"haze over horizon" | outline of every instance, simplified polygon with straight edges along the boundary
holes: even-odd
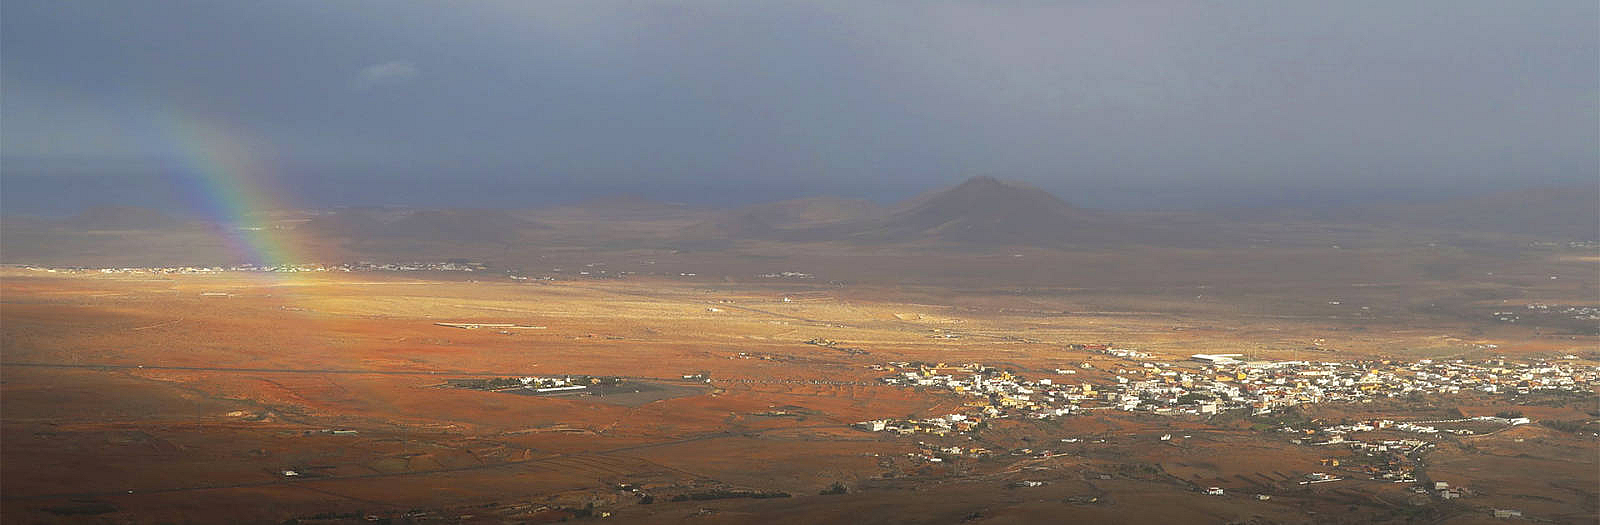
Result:
[[[0,206],[8,213],[62,213],[97,204],[187,207],[197,186],[239,186],[274,195],[273,205],[317,207],[379,205],[529,207],[622,193],[719,207],[825,194],[893,202],[979,174],[1027,182],[1084,207],[1332,206],[1367,201],[1423,201],[1522,188],[1595,185],[1600,166],[1600,10],[1593,2],[1243,5],[863,5],[856,3],[636,3],[628,4],[484,2],[460,5],[281,3],[8,3],[0,7],[0,121]]]

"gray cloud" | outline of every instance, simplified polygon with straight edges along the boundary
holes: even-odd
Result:
[[[356,74],[355,85],[358,89],[368,89],[384,85],[401,83],[412,80],[421,74],[420,69],[409,61],[396,60],[371,65],[363,68]]]
[[[1600,170],[1600,7],[1593,2],[1226,3],[1201,7],[1185,4],[766,2],[478,2],[451,5],[285,2],[256,3],[166,2],[148,5],[0,2],[0,111],[3,155],[31,159],[12,166],[42,166],[66,156],[159,156],[185,153],[149,125],[175,113],[203,114],[223,128],[251,137],[268,163],[308,173],[559,184],[705,195],[705,186],[732,200],[761,187],[797,192],[901,195],[977,174],[1023,179],[1091,206],[1110,193],[1170,203],[1306,196],[1424,194],[1592,181]],[[372,57],[404,57],[380,65]]]

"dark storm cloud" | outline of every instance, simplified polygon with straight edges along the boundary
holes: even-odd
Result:
[[[1592,181],[1600,170],[1600,13],[1593,2],[1262,3],[1185,4],[721,3],[10,2],[0,5],[4,171],[7,176],[155,172],[195,148],[162,123],[196,117],[249,139],[252,152],[287,177],[332,176],[446,183],[504,184],[509,188],[623,189],[693,199],[779,198],[799,194],[840,193],[889,198],[980,173],[1030,181],[1082,204],[1191,205],[1245,199],[1444,193]],[[391,189],[388,200],[426,200],[430,192]]]

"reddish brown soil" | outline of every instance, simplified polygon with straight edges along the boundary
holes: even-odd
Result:
[[[1068,343],[1113,341],[1175,359],[1206,350],[1235,350],[1263,357],[1436,357],[1484,354],[1474,343],[1493,342],[1512,355],[1593,350],[1594,337],[1555,340],[1485,321],[1438,314],[1354,317],[1327,309],[1328,290],[1239,290],[1232,297],[1192,300],[1193,292],[1115,294],[1109,289],[1042,294],[908,287],[683,282],[675,280],[573,281],[548,284],[422,279],[380,274],[269,276],[144,276],[55,275],[9,270],[1,281],[0,476],[5,521],[270,522],[326,516],[431,517],[463,522],[533,522],[575,517],[588,506],[624,522],[785,523],[1024,523],[1057,521],[1170,523],[1403,521],[1408,518],[1469,520],[1499,505],[1557,521],[1579,522],[1596,512],[1594,439],[1536,426],[1448,441],[1429,457],[1432,476],[1479,492],[1460,503],[1412,505],[1404,486],[1359,479],[1307,488],[1294,483],[1332,453],[1230,422],[1104,413],[1045,422],[1005,420],[977,437],[892,436],[851,430],[856,420],[938,415],[959,403],[951,396],[880,385],[871,364],[902,360],[997,363],[1034,375],[1089,362],[1072,381],[1103,381],[1118,360],[1067,348]],[[616,375],[691,391],[628,403],[581,397],[524,396],[445,388],[444,379],[569,374]],[[911,457],[920,442],[994,449],[996,456],[933,464]],[[670,501],[673,496],[721,489],[790,493],[789,498]],[[1376,405],[1319,408],[1326,417],[1394,417],[1416,406]],[[1337,298],[1398,309],[1394,289],[1342,289]],[[1514,407],[1539,420],[1586,418],[1584,406]],[[432,324],[445,321],[506,322],[547,327],[539,330],[455,329]],[[1477,415],[1508,409],[1494,400],[1475,399],[1442,409]],[[870,353],[862,356],[804,343],[823,337]],[[1020,447],[1067,454],[1045,459],[1005,454]],[[849,495],[817,495],[836,481],[851,488]],[[1062,444],[1064,437],[1105,438],[1107,443]],[[1229,496],[1203,496],[1196,487],[1223,486]],[[710,373],[711,384],[686,382],[683,374]],[[1044,487],[1007,488],[1021,480],[1045,481]],[[655,497],[650,505],[620,483]]]

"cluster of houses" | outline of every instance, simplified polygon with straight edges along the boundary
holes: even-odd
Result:
[[[814,275],[807,273],[789,271],[780,272],[763,274],[761,274],[757,277],[772,279],[810,279],[814,278]]]
[[[919,442],[919,448],[918,452],[906,454],[911,458],[930,463],[938,463],[959,458],[978,458],[990,456],[994,453],[987,448],[976,447],[949,446]]]
[[[1360,455],[1356,457],[1356,462],[1346,457],[1342,469],[1366,475],[1375,480],[1399,483],[1415,483],[1414,473],[1421,454],[1433,448],[1436,444],[1422,440],[1410,439],[1367,441],[1346,439],[1342,434],[1335,434],[1325,441],[1313,442],[1302,439],[1293,439],[1294,443],[1318,446],[1346,446]],[[1341,468],[1341,460],[1337,458],[1326,458],[1321,461],[1326,467]],[[1279,429],[1287,431],[1295,431],[1292,429]]]
[[[561,268],[552,268],[551,272],[556,274],[573,275],[587,279],[613,279],[624,278],[637,272],[625,271],[611,271],[606,268],[607,264],[602,262],[584,264],[583,268],[575,272]],[[535,279],[552,281],[557,279],[553,276],[543,276]],[[512,279],[527,280],[527,276],[513,276]],[[685,274],[691,276],[695,274]]]
[[[303,273],[312,272],[414,272],[418,271],[441,272],[472,272],[485,270],[486,266],[481,263],[452,261],[448,262],[378,263],[364,261],[355,263],[337,264],[286,264],[268,265],[244,264],[229,266],[193,266],[100,268],[21,266],[22,269],[55,273],[149,274],[209,274],[229,272]]]
[[[1531,423],[1531,419],[1524,417],[1477,416],[1473,417],[1438,420],[1403,422],[1385,419],[1378,419],[1356,423],[1342,424],[1323,427],[1314,431],[1325,435],[1338,436],[1353,432],[1369,432],[1381,430],[1427,434],[1451,433],[1459,435],[1473,435],[1472,431],[1464,429],[1441,429],[1431,425],[1453,423],[1481,422],[1511,426]],[[1285,431],[1296,431],[1290,428]]]
[[[1552,312],[1562,314],[1573,319],[1586,320],[1600,320],[1600,306],[1562,306],[1558,305],[1554,306],[1540,303],[1534,303],[1526,306],[1526,309],[1541,312]]]
[[[1325,436],[1320,442],[1302,438],[1291,440],[1297,444],[1316,446],[1345,446],[1359,454],[1362,461],[1355,462],[1345,461],[1344,469],[1368,475],[1374,480],[1408,483],[1416,482],[1413,473],[1421,454],[1434,447],[1435,443],[1417,439],[1390,439],[1367,441],[1348,438],[1350,434],[1372,432],[1390,432],[1428,434],[1448,433],[1469,436],[1473,431],[1462,429],[1442,429],[1431,425],[1440,424],[1483,423],[1513,426],[1527,424],[1532,421],[1526,417],[1479,416],[1475,417],[1441,420],[1405,422],[1383,419],[1323,426],[1315,429],[1278,428],[1280,432]],[[1340,467],[1340,459],[1323,459],[1326,466]],[[1459,497],[1459,493],[1440,496],[1446,499]]]
[[[1569,306],[1535,303],[1527,305],[1523,311],[1513,310],[1495,311],[1490,314],[1495,320],[1506,323],[1516,323],[1522,321],[1524,315],[1531,315],[1537,318],[1547,319],[1553,317],[1586,321],[1600,320],[1600,306]]]
[[[1560,242],[1546,241],[1533,241],[1529,243],[1530,247],[1537,248],[1558,248],[1565,247],[1571,249],[1589,250],[1600,249],[1600,240],[1586,240],[1584,241],[1569,241],[1564,243]]]
[[[1434,481],[1432,488],[1432,494],[1444,500],[1458,499],[1465,495],[1471,494],[1469,490],[1457,487],[1451,487],[1449,483],[1444,481]],[[1425,487],[1418,487],[1419,490],[1414,489],[1414,492],[1421,494],[1428,494],[1429,490]],[[1496,515],[1496,517],[1517,517],[1515,516],[1502,516]],[[1521,516],[1519,511],[1516,516]]]
[[[892,374],[880,380],[887,384],[949,391],[968,398],[959,412],[923,419],[866,421],[858,426],[873,431],[941,434],[977,430],[985,419],[1019,417],[1044,419],[1096,410],[1136,411],[1168,415],[1211,415],[1222,411],[1249,410],[1258,415],[1298,404],[1332,402],[1353,402],[1418,395],[1478,393],[1497,394],[1526,394],[1544,392],[1588,393],[1600,377],[1600,368],[1560,362],[1511,363],[1504,360],[1469,362],[1459,360],[1406,363],[1387,361],[1335,362],[1285,361],[1247,361],[1237,354],[1195,354],[1188,363],[1178,364],[1150,361],[1145,354],[1107,348],[1103,353],[1121,352],[1126,364],[1109,371],[1109,382],[1071,381],[1046,378],[1027,379],[1006,370],[975,363],[955,365],[941,363],[899,362],[874,367]],[[1430,434],[1439,430],[1412,423],[1399,423],[1396,429]],[[1076,376],[1074,370],[1057,370],[1059,376]]]
[[[545,393],[583,390],[596,386],[606,386],[619,384],[626,380],[620,377],[577,375],[543,377],[535,376],[480,379],[450,379],[445,382],[445,386],[464,389],[496,391],[529,391],[533,393]]]

